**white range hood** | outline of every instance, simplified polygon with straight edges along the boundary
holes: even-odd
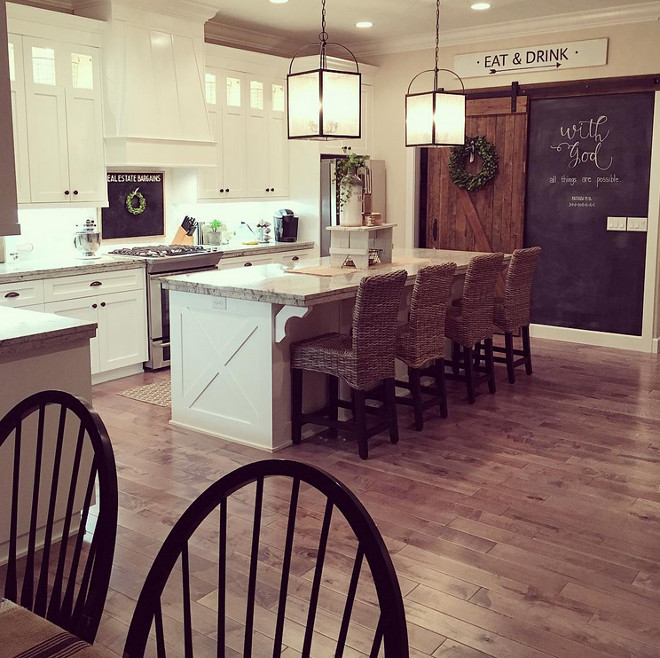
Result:
[[[112,167],[175,167],[208,166],[215,164],[215,144],[205,105],[204,47],[204,23],[217,12],[212,2],[179,0],[83,0],[76,3],[75,14],[107,21],[108,31],[103,55],[104,73],[104,110],[107,166]]]

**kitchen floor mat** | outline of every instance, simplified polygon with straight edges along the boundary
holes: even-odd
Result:
[[[169,379],[163,381],[141,386],[123,391],[119,393],[120,395],[143,402],[160,406],[167,407],[171,407],[171,384]]]

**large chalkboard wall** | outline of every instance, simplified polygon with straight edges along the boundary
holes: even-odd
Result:
[[[534,284],[532,319],[534,323],[641,336],[646,239],[646,233],[607,231],[607,216],[646,217],[648,212],[649,177],[654,99],[651,93],[531,101],[530,113],[525,245],[541,245],[543,252]]]

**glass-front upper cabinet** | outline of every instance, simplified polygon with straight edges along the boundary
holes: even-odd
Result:
[[[48,202],[81,202],[104,203],[107,197],[100,88],[100,73],[98,49],[81,45],[75,45],[47,39],[23,36],[22,42],[27,124],[29,129],[28,154],[30,178],[30,199],[31,203]]]
[[[22,36],[13,34],[8,34],[8,46],[11,100],[13,137],[17,195],[18,203],[28,203],[30,199],[30,177],[28,157],[27,121],[26,110],[25,85],[23,67]]]

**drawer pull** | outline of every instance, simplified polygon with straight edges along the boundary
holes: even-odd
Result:
[[[16,292],[12,291],[5,294],[5,298],[16,298],[20,296],[18,292]]]
[[[299,260],[299,256],[293,256],[291,260],[293,261],[297,261]]]
[[[102,286],[102,282],[98,281],[94,281],[90,283],[90,287],[95,287]]]
[[[251,262],[246,262],[245,264],[244,262],[244,267],[248,267],[253,265],[252,264]]]

